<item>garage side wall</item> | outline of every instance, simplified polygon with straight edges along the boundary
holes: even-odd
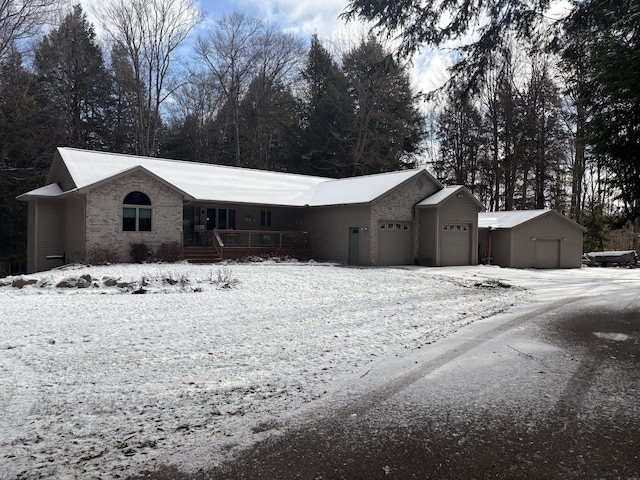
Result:
[[[350,229],[359,227],[359,259],[358,264],[365,265],[371,265],[370,254],[370,216],[371,209],[369,205],[357,205],[352,206],[319,207],[309,210],[308,224],[309,238],[313,258],[320,261],[332,261],[344,263],[349,263],[349,235]]]
[[[106,255],[114,255],[120,261],[132,261],[130,250],[132,243],[143,243],[155,251],[164,243],[179,243],[181,239],[183,205],[182,196],[162,183],[138,170],[95,189],[86,194],[86,254],[88,261]],[[151,199],[152,223],[151,231],[123,231],[122,222],[123,201],[126,195],[133,191],[139,191],[144,193]]]

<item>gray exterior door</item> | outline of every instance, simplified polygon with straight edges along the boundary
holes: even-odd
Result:
[[[560,240],[551,240],[537,239],[534,243],[534,268],[547,269],[559,268],[560,262]]]
[[[349,227],[349,252],[348,263],[351,265],[360,265],[360,237],[359,239],[360,227]]]

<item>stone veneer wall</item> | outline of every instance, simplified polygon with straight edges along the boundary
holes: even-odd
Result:
[[[413,244],[414,255],[417,259],[419,248],[419,216],[415,214],[414,208],[416,204],[440,190],[438,186],[426,174],[415,177],[405,184],[381,197],[372,203],[370,233],[370,256],[372,265],[377,265],[378,249],[379,222],[391,221],[412,222]]]
[[[128,175],[118,178],[87,193],[86,200],[86,254],[89,259],[98,252],[110,252],[116,254],[119,261],[131,261],[130,249],[131,243],[144,243],[155,251],[164,243],[180,242],[181,236],[183,209],[183,199],[179,193],[141,171],[137,171]],[[152,212],[152,232],[127,232],[122,230],[122,210],[124,197],[132,191],[141,191],[150,197]]]

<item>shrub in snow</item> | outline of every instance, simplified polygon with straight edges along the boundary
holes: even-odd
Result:
[[[87,255],[87,261],[92,264],[97,265],[107,265],[120,262],[120,257],[114,250],[107,248],[98,247],[91,250]]]
[[[217,272],[217,277],[215,281],[211,281],[214,283],[220,288],[231,288],[238,284],[238,280],[233,277],[231,269],[227,268],[220,268]]]
[[[182,256],[182,250],[180,244],[177,242],[173,242],[171,243],[163,243],[158,249],[156,253],[156,259],[161,262],[168,262],[172,263],[181,260]]]
[[[146,244],[142,242],[136,243],[135,242],[130,244],[130,254],[132,258],[135,263],[142,263],[146,260],[151,257],[152,253],[150,248]]]

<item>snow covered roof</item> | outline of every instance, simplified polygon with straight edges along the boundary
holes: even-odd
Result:
[[[427,198],[417,204],[418,207],[422,207],[437,206],[454,195],[459,195],[464,196],[465,194],[475,200],[479,208],[483,209],[484,208],[480,202],[463,186],[459,185],[454,185],[452,186],[446,186],[446,187]]]
[[[328,178],[182,161],[90,151],[71,148],[59,148],[56,160],[64,163],[75,185],[75,189],[64,191],[55,183],[42,188],[52,196],[88,188],[134,169],[143,169],[194,200],[288,206],[320,206],[365,203],[370,202],[425,170],[411,170],[343,179]],[[22,200],[42,195],[38,189],[19,196]],[[49,178],[49,182],[54,182],[56,178]]]
[[[317,184],[306,196],[305,204],[312,206],[322,206],[367,203],[372,201],[418,174],[422,170],[406,170],[395,172],[378,174],[356,177],[330,180]]]
[[[545,215],[553,215],[573,224],[584,231],[587,231],[584,227],[555,211],[548,209],[535,209],[533,210],[519,210],[513,211],[485,212],[479,213],[478,224],[478,228],[508,229],[516,227]]]
[[[50,184],[21,195],[17,197],[19,199],[55,197],[63,193],[63,191],[58,184]]]
[[[512,228],[530,221],[552,211],[545,209],[538,209],[534,210],[510,211],[488,212],[479,213],[478,224],[478,228],[488,228],[490,227],[495,229],[506,228],[504,229]]]

